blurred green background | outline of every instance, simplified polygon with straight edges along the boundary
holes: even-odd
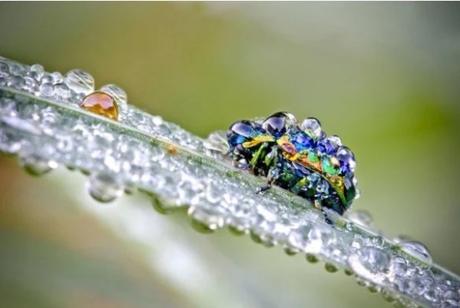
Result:
[[[371,211],[376,225],[390,236],[405,234],[428,245],[436,262],[460,273],[460,259],[458,185],[460,138],[460,5],[455,3],[4,3],[0,3],[0,55],[26,63],[41,63],[47,70],[64,72],[77,67],[92,73],[98,86],[115,82],[127,91],[130,102],[151,113],[158,114],[203,137],[213,130],[224,129],[234,120],[266,115],[279,110],[291,111],[299,118],[314,116],[319,118],[327,132],[339,135],[355,152],[362,195],[353,208]],[[237,238],[223,231],[208,237],[193,232],[181,215],[163,217],[151,210],[146,198],[124,197],[113,205],[102,207],[86,196],[82,176],[61,171],[38,180],[25,175],[12,158],[1,157],[0,165],[0,299],[5,307],[244,307],[382,307],[388,305],[378,296],[366,292],[342,273],[329,275],[319,265],[311,266],[300,257],[289,258],[279,249],[267,249],[253,243],[247,237]],[[104,215],[115,215],[128,207],[140,207],[157,237],[139,244],[123,234],[125,226],[104,223]],[[130,213],[129,223],[137,223]]]

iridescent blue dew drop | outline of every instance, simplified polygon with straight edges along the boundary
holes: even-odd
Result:
[[[288,128],[292,126],[296,123],[295,117],[291,114],[286,112],[278,112],[268,117],[262,124],[262,128],[269,134],[276,138],[280,137],[286,133]]]
[[[227,133],[227,138],[229,146],[229,151],[237,164],[237,166],[242,166],[246,169],[250,169],[257,175],[267,176],[269,167],[265,162],[264,159],[271,148],[267,143],[267,141],[262,142],[258,142],[256,138],[267,135],[264,129],[257,122],[243,120],[233,123],[230,127]]]
[[[313,149],[316,145],[316,141],[312,138],[306,133],[300,130],[296,129],[290,132],[289,137],[290,139],[293,143],[297,151],[300,152],[305,150],[309,150]]]
[[[341,141],[339,137],[335,136],[330,136],[323,139],[321,139],[318,143],[318,150],[319,154],[324,155],[334,155],[336,154],[338,149],[341,145]]]
[[[344,175],[353,174],[355,169],[355,164],[356,166],[354,155],[351,151],[351,150],[346,147],[342,146],[337,152],[336,156],[340,164],[340,169],[343,174]]]
[[[278,112],[268,117],[263,121],[252,121],[244,120],[233,123],[226,134],[229,146],[229,153],[238,167],[251,170],[254,174],[267,177],[269,182],[294,193],[308,200],[318,206],[329,208],[342,215],[349,208],[356,195],[356,180],[354,176],[355,160],[353,153],[346,147],[342,143],[338,136],[327,136],[321,128],[320,122],[314,118],[307,118],[299,125],[292,114],[285,112]]]
[[[228,142],[231,148],[234,148],[242,144],[247,141],[249,141],[260,133],[260,127],[261,126],[257,127],[256,123],[244,120],[242,121],[236,122],[232,124],[227,133]]]

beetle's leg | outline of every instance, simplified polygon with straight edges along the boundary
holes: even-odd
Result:
[[[272,187],[273,182],[278,179],[279,175],[280,175],[278,163],[277,164],[278,158],[278,150],[277,148],[273,148],[269,154],[267,155],[268,159],[264,160],[266,164],[271,166],[268,171],[267,178],[267,182],[265,186],[259,187],[256,191],[256,193],[260,193],[264,192],[268,190]]]
[[[321,204],[318,200],[314,200],[313,203],[314,207],[320,210],[321,212],[324,216],[326,223],[332,225],[333,223],[333,222],[330,217],[327,210],[321,206]]]
[[[276,179],[273,175],[272,177],[270,170],[269,171],[269,175],[267,177],[267,183],[264,185],[258,188],[257,188],[256,192],[257,194],[262,193],[270,189],[271,188],[273,183]]]
[[[259,187],[256,189],[256,194],[260,194],[264,192],[269,190],[271,187],[272,185],[269,181],[266,185]]]
[[[330,225],[333,225],[334,224],[329,215],[328,212],[323,209],[321,209],[322,214],[323,213],[325,220],[326,223]]]

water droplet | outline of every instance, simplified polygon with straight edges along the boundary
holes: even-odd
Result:
[[[161,214],[168,214],[172,213],[175,209],[177,209],[176,207],[172,207],[167,205],[159,200],[157,197],[153,196],[152,197],[152,204],[155,210]]]
[[[40,81],[44,74],[44,68],[42,65],[38,64],[35,64],[30,67],[28,74],[28,75],[33,78],[37,81]]]
[[[104,173],[95,173],[91,174],[88,184],[88,190],[91,196],[96,200],[102,202],[110,202],[114,200],[118,197],[122,195],[124,188],[122,184],[120,179],[115,175],[102,172]]]
[[[244,235],[247,229],[239,225],[229,225],[228,228],[231,233],[237,236],[239,236]]]
[[[44,97],[50,97],[54,96],[54,88],[53,84],[44,82],[40,85],[38,91],[37,95]]]
[[[255,232],[251,230],[250,233],[250,237],[255,243],[262,244],[266,247],[271,247],[275,244],[273,239],[270,235],[266,234],[260,234]]]
[[[359,286],[364,287],[366,287],[368,284],[368,282],[360,277],[359,276],[355,276],[356,282]]]
[[[12,74],[18,76],[23,74],[25,70],[25,66],[19,63],[9,60],[8,61],[9,69],[11,73]]]
[[[203,186],[200,181],[197,180],[192,177],[189,177],[183,174],[181,174],[182,179],[176,187],[178,193],[178,197],[176,201],[179,204],[194,204],[200,198],[196,197],[203,191]]]
[[[393,293],[391,291],[384,289],[383,289],[381,293],[381,294],[385,301],[389,302],[393,302],[395,299]]]
[[[373,222],[373,219],[371,215],[368,211],[364,210],[357,210],[355,211],[349,212],[347,216],[349,220],[350,220],[354,223],[363,226],[371,226]]]
[[[71,91],[76,92],[74,93],[80,94],[87,95],[94,91],[95,82],[93,77],[88,73],[80,69],[75,69],[68,72],[65,77],[65,83]]]
[[[113,120],[117,120],[119,112],[118,107],[114,98],[108,94],[104,92],[97,91],[92,93],[84,98],[80,105],[80,107],[86,110]]]
[[[299,251],[290,247],[285,247],[284,249],[285,253],[289,256],[293,256],[297,254]]]
[[[414,275],[413,279],[411,279],[411,288],[410,292],[419,296],[424,294],[426,291],[434,289],[433,286],[435,283],[433,278],[430,272],[426,271],[424,272],[418,273],[418,275]]]
[[[115,173],[119,173],[121,168],[121,162],[111,153],[106,153],[103,158],[103,159],[104,166],[106,166],[108,171]]]
[[[290,245],[300,250],[304,250],[306,243],[308,239],[307,236],[309,231],[309,227],[301,227],[299,228],[291,231],[288,237],[288,241]]]
[[[362,263],[366,266],[366,268],[373,272],[382,272],[387,270],[389,266],[390,262],[390,256],[388,253],[381,249],[373,247],[366,247],[361,250],[360,254]]]
[[[361,194],[361,190],[360,189],[356,187],[357,183],[357,181],[355,177],[353,179],[353,185],[354,185],[356,190],[354,199],[356,200],[360,198]]]
[[[0,77],[4,77],[9,75],[9,68],[7,64],[1,60],[0,61]]]
[[[59,136],[57,140],[57,145],[56,143],[57,150],[61,152],[62,153],[67,153],[71,151],[74,146],[73,142],[74,142],[72,138],[68,136]]]
[[[390,268],[390,272],[391,272],[393,276],[397,276],[401,277],[405,276],[405,275],[407,271],[407,261],[403,258],[400,257],[396,257],[392,259]]]
[[[432,258],[430,253],[428,249],[423,243],[416,241],[407,240],[403,238],[403,239],[399,241],[399,244],[402,250],[412,256],[429,266],[430,266],[432,262]]]
[[[355,172],[356,166],[356,161],[354,155],[351,150],[344,146],[343,146],[338,149],[336,156],[338,160],[340,165],[340,169],[343,174],[352,174]]]
[[[304,250],[309,253],[317,254],[317,253],[321,252],[323,245],[330,240],[331,235],[329,231],[321,227],[317,226],[313,226],[309,231],[307,237],[307,241]]]
[[[222,199],[223,194],[224,196],[224,191],[219,185],[212,182],[211,182],[207,185],[206,190],[206,200],[212,204],[218,204]]]
[[[52,85],[54,84],[54,81],[52,75],[49,73],[45,72],[40,81],[41,84],[48,83]]]
[[[403,302],[401,298],[399,299],[394,303],[393,307],[398,308],[408,308]]]
[[[368,280],[375,283],[380,284],[386,279],[386,273],[390,265],[391,257],[389,253],[384,250],[374,247],[365,247],[356,253],[351,255],[348,260],[348,262],[351,268],[357,275],[367,279]]]
[[[424,293],[424,297],[431,302],[436,303],[437,303],[438,300],[436,292],[434,289],[429,289]]]
[[[63,83],[59,83],[54,86],[54,92],[58,99],[66,100],[71,97],[71,93],[68,87]]]
[[[306,256],[305,256],[307,261],[311,263],[316,263],[318,262],[318,258],[315,255],[311,254],[306,254]]]
[[[202,233],[209,233],[214,231],[224,226],[224,220],[222,216],[215,213],[210,209],[206,209],[192,206],[188,208],[188,213],[192,218],[192,227],[196,230]]]
[[[306,118],[302,123],[300,127],[304,131],[312,137],[317,138],[321,137],[322,133],[321,126],[320,122],[315,118]]]
[[[12,76],[7,79],[7,86],[13,88],[17,89],[21,89],[24,87],[25,83],[24,79],[22,77],[18,76]]]
[[[15,135],[13,135],[4,130],[0,130],[0,149],[5,152],[8,153],[16,153],[20,150],[23,145],[22,140],[21,140]]]
[[[208,135],[208,136],[204,143],[205,148],[208,150],[211,155],[215,153],[216,152],[222,154],[226,153],[228,150],[228,145],[225,131],[217,131]]]
[[[344,271],[345,275],[349,276],[353,275],[353,271],[349,269],[345,269]]]
[[[460,301],[460,295],[459,293],[452,290],[447,290],[443,295],[447,307],[459,307]]]
[[[16,116],[4,116],[0,118],[0,122],[2,122],[8,125],[9,126],[21,131],[36,135],[39,135],[41,132],[39,127],[35,124],[31,122],[26,119],[23,119]]]
[[[370,285],[372,286],[368,286],[368,290],[372,293],[376,293],[378,291],[378,287],[374,285]]]
[[[38,83],[34,78],[30,77],[24,77],[24,85],[23,90],[33,93],[38,89]]]
[[[274,235],[275,231],[275,220],[270,220],[271,216],[267,213],[270,211],[262,206],[263,205],[257,204],[258,212],[253,221],[253,227],[251,231],[250,230],[250,235],[251,239],[257,243],[260,243],[267,247],[272,247],[275,243]],[[260,211],[263,207],[267,211],[264,216]]]
[[[330,273],[334,273],[338,271],[336,270],[338,270],[336,266],[330,263],[325,263],[325,267],[326,271]]]
[[[120,107],[127,104],[127,95],[125,91],[121,88],[116,85],[112,84],[108,84],[101,87],[100,91],[104,92],[112,96]]]
[[[34,154],[23,154],[19,156],[20,164],[24,167],[25,171],[32,175],[37,176],[43,175],[47,173],[53,169],[57,167],[57,163]]]
[[[65,82],[64,81],[64,79],[61,73],[59,72],[54,72],[49,75],[50,77],[51,83],[53,83],[54,85]]]

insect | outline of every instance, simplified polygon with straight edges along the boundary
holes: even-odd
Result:
[[[355,172],[355,159],[353,154],[347,147],[343,146],[339,137],[326,135],[317,119],[313,118],[306,118],[300,125],[292,114],[285,112],[278,112],[261,121],[254,121],[244,120],[233,123],[227,131],[227,139],[229,147],[229,152],[237,167],[251,171],[255,175],[266,177],[268,185],[260,190],[268,189],[273,185],[277,185],[298,195],[310,201],[319,208],[327,208],[333,210],[341,215],[346,211],[357,196]]]

